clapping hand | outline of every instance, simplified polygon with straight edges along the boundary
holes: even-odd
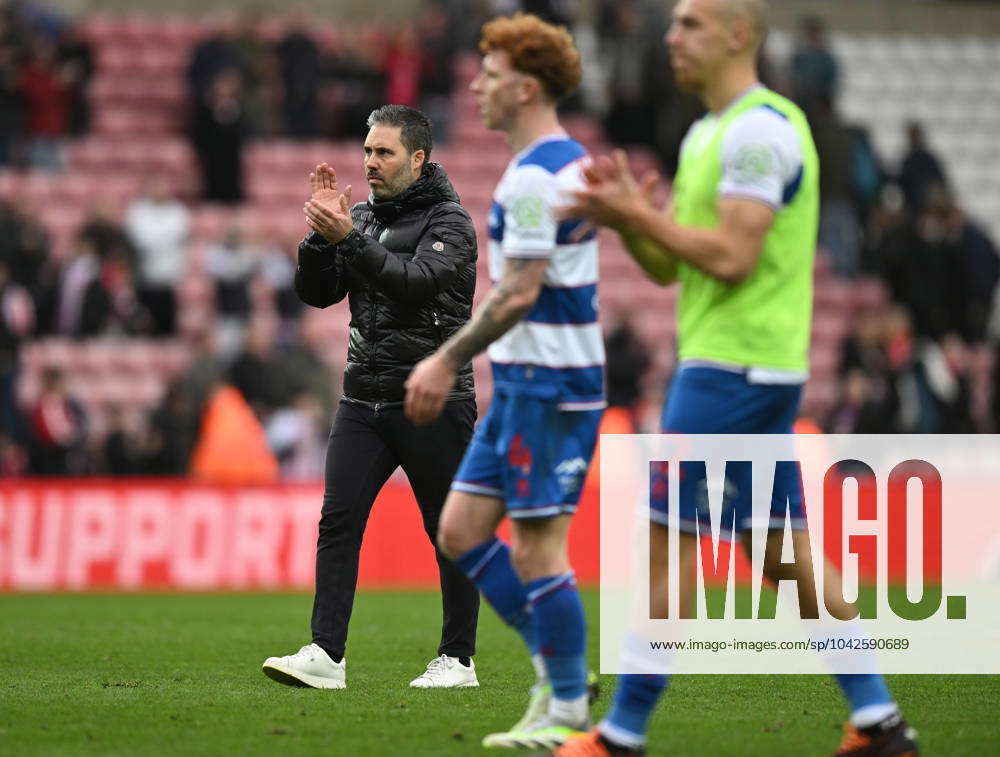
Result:
[[[353,229],[350,208],[352,188],[350,184],[342,194],[338,188],[335,170],[324,163],[317,166],[314,172],[309,175],[311,196],[304,206],[307,224],[329,242],[335,244],[344,239]]]
[[[316,166],[314,172],[309,174],[310,194],[310,198],[325,201],[336,199],[339,194],[335,169],[324,163]]]
[[[559,219],[582,218],[588,221],[577,232],[581,237],[598,224],[619,230],[629,225],[630,216],[643,207],[653,207],[653,196],[660,176],[652,170],[639,183],[633,175],[624,151],[616,150],[612,157],[602,156],[584,169],[585,188],[572,194],[572,202],[556,210]]]

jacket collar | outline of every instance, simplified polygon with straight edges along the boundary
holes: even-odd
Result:
[[[459,202],[459,198],[442,166],[437,163],[428,163],[419,178],[403,192],[391,198],[378,199],[369,194],[367,204],[378,221],[385,225],[390,225],[404,213],[420,208],[447,201]]]

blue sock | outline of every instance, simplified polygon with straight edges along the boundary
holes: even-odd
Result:
[[[853,712],[872,705],[891,704],[893,700],[883,678],[880,674],[835,674],[835,678],[840,686]]]
[[[511,563],[509,547],[498,539],[494,538],[470,550],[456,559],[455,563],[480,591],[505,623],[518,631],[532,655],[537,654],[539,649],[526,589],[515,572]]]
[[[584,611],[573,573],[569,572],[561,575],[544,577],[528,582],[525,587],[531,604],[540,651],[553,688],[553,694],[556,699],[567,700],[576,699],[586,693],[587,671],[585,656],[586,631]]]
[[[636,744],[645,738],[649,720],[656,704],[669,682],[668,676],[647,674],[625,674],[620,676],[611,709],[601,725],[601,731],[610,739],[631,746]]]

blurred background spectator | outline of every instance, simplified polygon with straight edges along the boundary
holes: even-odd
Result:
[[[808,16],[801,19],[799,27],[799,38],[791,59],[788,74],[791,98],[804,110],[808,117],[814,119],[816,108],[835,102],[839,81],[839,67],[836,59],[828,45],[826,35],[826,26],[823,20],[816,16]]]
[[[150,177],[145,186],[144,191],[130,203],[126,213],[124,227],[137,254],[137,258],[140,301],[150,314],[153,322],[153,333],[162,336],[171,335],[175,332],[176,306],[174,291],[184,271],[190,231],[190,215],[186,206],[175,197],[168,178],[164,175]]]
[[[87,417],[82,404],[67,388],[64,373],[56,368],[48,368],[42,374],[40,395],[28,412],[31,470],[40,475],[64,476],[85,474],[93,471],[87,452]]]
[[[192,139],[202,170],[203,196],[205,200],[227,203],[238,203],[244,199],[242,161],[244,141],[250,128],[244,97],[242,92],[243,82],[242,73],[236,68],[225,68],[208,81],[204,97],[196,102],[193,122]]]

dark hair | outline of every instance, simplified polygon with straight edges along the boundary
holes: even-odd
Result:
[[[411,155],[418,150],[423,150],[425,155],[425,164],[429,159],[433,145],[431,124],[428,118],[420,111],[409,106],[394,104],[382,105],[372,112],[367,120],[367,126],[370,130],[375,124],[401,127],[400,140],[406,149]]]

